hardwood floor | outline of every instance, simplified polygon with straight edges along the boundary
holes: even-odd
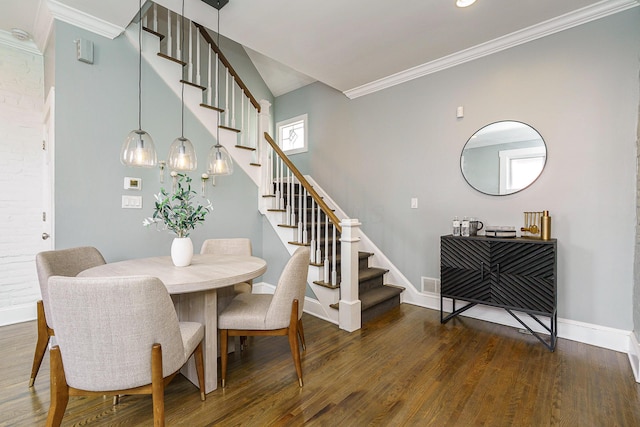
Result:
[[[307,348],[303,356],[304,388],[299,388],[286,337],[258,337],[249,341],[249,348],[240,355],[230,355],[226,389],[213,391],[202,403],[196,388],[179,374],[165,392],[166,425],[202,426],[223,425],[261,426],[266,425],[334,425],[543,426],[640,426],[640,386],[634,381],[627,355],[571,341],[560,339],[555,353],[551,353],[532,336],[520,333],[515,329],[467,318],[457,318],[444,325],[439,324],[439,312],[404,304],[351,335],[328,323],[307,315],[303,318]],[[23,426],[44,425],[49,404],[49,360],[48,351],[33,389],[27,388],[36,336],[35,321],[0,328],[0,426]],[[62,425],[152,426],[151,398],[147,396],[124,396],[116,407],[109,398],[71,398]]]

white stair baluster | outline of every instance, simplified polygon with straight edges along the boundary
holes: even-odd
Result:
[[[201,85],[201,60],[200,62],[201,57],[200,38],[201,38],[199,32],[197,32],[196,43],[196,83],[197,85]]]
[[[317,206],[317,231],[316,235],[317,239],[316,246],[316,263],[320,264],[322,262],[321,251],[320,239],[321,237],[321,209],[319,203]]]
[[[158,28],[157,9],[157,5],[155,2],[153,5],[153,31],[157,33],[158,32]]]
[[[229,127],[229,70],[225,67],[226,72],[225,83],[225,126]]]
[[[280,191],[278,179],[279,175],[279,161],[280,160],[276,159],[275,164],[274,184],[275,192],[275,205],[274,209],[280,209],[280,201],[281,193]]]
[[[215,107],[219,109],[219,60],[218,53],[216,53],[215,56],[215,85],[216,89],[215,98]],[[220,123],[217,124],[220,125]]]
[[[176,55],[177,59],[182,60],[182,52],[181,45],[182,41],[181,24],[182,19],[179,14],[178,16],[177,14],[176,23]]]
[[[244,132],[242,132],[244,124],[244,98],[245,100],[244,91],[242,90],[240,91],[241,105],[241,109],[240,124],[239,129],[241,129],[240,141],[240,145],[245,145],[245,139]]]
[[[212,80],[211,75],[212,71],[211,60],[211,45],[207,44],[208,48],[207,53],[207,77],[208,81],[207,90],[207,105],[212,105]]]
[[[291,225],[293,224],[291,219],[294,214],[293,211],[291,204],[290,195],[288,192],[285,200],[286,202],[286,210],[284,220],[284,224],[287,225]],[[288,188],[288,184],[290,177],[290,171],[287,171],[287,183],[285,183],[285,189]]]
[[[310,263],[316,263],[316,255],[315,251],[316,251],[315,228],[315,201],[316,200],[312,199],[311,204],[311,220],[310,253]]]
[[[188,55],[187,76],[188,76],[186,80],[190,82],[193,82],[193,58],[192,33],[192,29],[193,25],[189,21],[189,31],[188,35],[189,39],[188,46]]]
[[[236,100],[236,94],[237,92],[236,87],[236,83],[235,78],[232,78],[231,87],[232,85],[231,99],[232,97],[232,107],[231,122],[231,126],[232,128],[236,128],[236,110],[235,106]]]
[[[298,184],[298,203],[297,207],[298,217],[298,243],[304,243],[303,238],[303,217],[304,213],[302,210],[302,200],[303,188],[300,182]]]
[[[302,228],[303,232],[302,243],[307,244],[308,242],[307,220],[307,199],[308,197],[306,188],[304,189],[303,198],[303,203],[302,212],[303,224]]]
[[[278,160],[280,171],[279,182],[280,190],[280,194],[279,209],[284,209],[285,204],[284,201],[284,195],[282,191],[283,180],[284,176],[284,165],[282,159],[279,158]]]
[[[323,281],[326,283],[330,283],[330,270],[329,257],[328,259],[329,253],[329,246],[328,248],[329,240],[329,236],[328,232],[329,228],[329,218],[325,213],[325,248],[324,269],[324,277]]]
[[[251,126],[251,109],[252,105],[248,98],[247,100],[247,123],[246,127],[247,131],[246,140],[247,146],[257,148],[257,144],[253,144],[252,141],[252,136],[253,134]],[[259,155],[257,158],[260,159]]]
[[[333,231],[333,237],[332,235],[333,241],[332,264],[332,268],[331,283],[333,286],[337,286],[337,270],[336,266],[337,258],[337,243],[336,228],[335,224],[332,223]]]
[[[172,25],[171,20],[172,12],[169,10],[167,10],[167,20],[168,24],[167,32],[168,30],[167,41],[167,55],[172,58],[172,47],[173,43],[172,32]]]

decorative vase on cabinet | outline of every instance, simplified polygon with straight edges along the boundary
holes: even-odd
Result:
[[[190,237],[176,237],[173,241],[171,247],[171,257],[173,262],[175,266],[180,267],[184,267],[190,265],[193,255],[193,245]]]

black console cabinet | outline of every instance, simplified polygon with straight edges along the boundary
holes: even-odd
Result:
[[[547,241],[517,238],[459,237],[457,236],[441,236],[441,323],[445,323],[452,318],[477,304],[482,304],[503,308],[507,311],[550,350],[554,352],[557,336],[557,244],[555,238]],[[549,336],[542,335],[532,330],[521,318],[521,313],[525,313],[548,331]],[[453,311],[445,317],[443,310],[443,298],[451,298],[453,302]],[[456,310],[456,300],[462,300],[468,303]],[[540,316],[548,318],[545,322]]]

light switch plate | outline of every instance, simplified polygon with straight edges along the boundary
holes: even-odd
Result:
[[[122,208],[125,209],[142,209],[142,196],[134,196],[122,195]]]

